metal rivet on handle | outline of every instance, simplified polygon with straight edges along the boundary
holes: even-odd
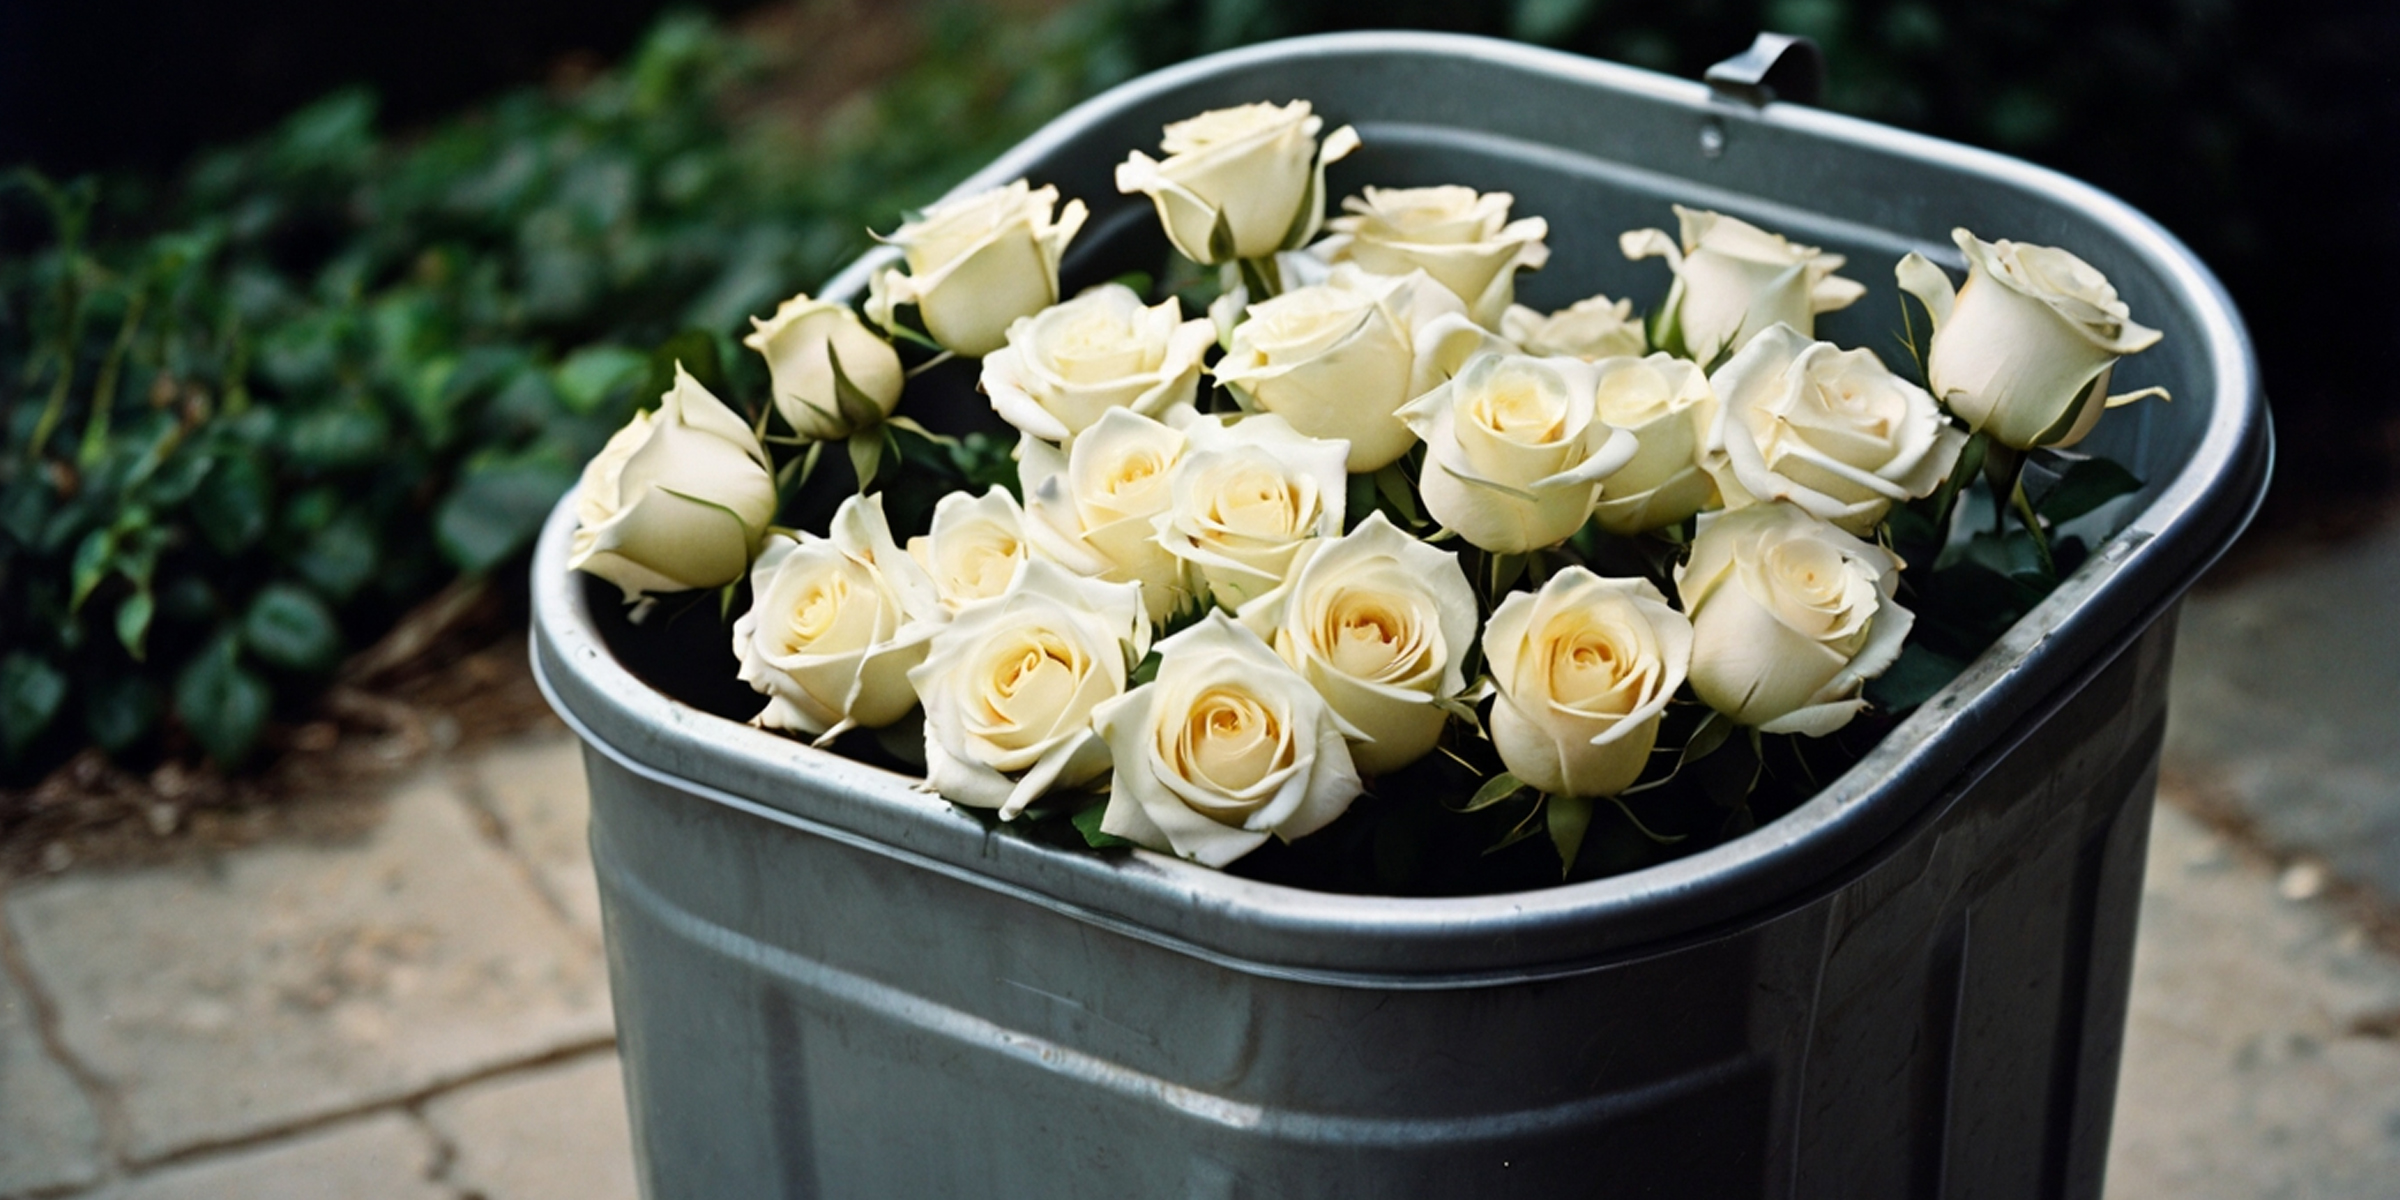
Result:
[[[1708,118],[1702,125],[1699,132],[1698,143],[1701,154],[1706,158],[1715,159],[1723,154],[1727,139],[1722,123],[1714,118]]]

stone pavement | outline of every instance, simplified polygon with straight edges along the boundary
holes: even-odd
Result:
[[[130,1200],[213,1197],[498,1200],[612,1200],[635,1195],[590,865],[582,849],[584,795],[574,740],[554,730],[427,770],[381,797],[355,837],[270,844],[140,868],[79,870],[11,885],[0,908],[0,1197],[69,1196]]]
[[[550,730],[433,767],[381,797],[355,837],[276,843],[134,869],[81,868],[9,885],[0,898],[0,1199],[340,1198],[615,1200],[635,1193],[599,945],[596,893],[583,839],[582,772],[572,738]],[[2400,970],[2368,925],[2400,888],[2400,526],[2372,538],[2193,599],[2178,654],[2166,789],[2155,817],[2108,1191],[2111,1200],[2291,1197],[2389,1200],[2400,1192]]]

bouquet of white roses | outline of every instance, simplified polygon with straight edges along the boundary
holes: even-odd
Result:
[[[1268,874],[1331,887],[1440,890],[1508,885],[1488,863],[1534,861],[1551,878],[1638,865],[1681,843],[1734,836],[1800,798],[1858,747],[1843,739],[1928,695],[2048,588],[2080,548],[2057,527],[2135,486],[2121,467],[2066,452],[2110,406],[2114,364],[2154,342],[2099,272],[2066,250],[1954,235],[1969,268],[1963,286],[1914,253],[1895,272],[1931,323],[1905,340],[1917,377],[1815,337],[1815,318],[1863,296],[1842,259],[1718,213],[1676,208],[1681,229],[1626,232],[1628,258],[1664,258],[1673,280],[1646,318],[1602,295],[1545,314],[1515,303],[1516,275],[1545,265],[1549,225],[1472,186],[1361,190],[1326,219],[1326,167],[1360,144],[1299,101],[1216,110],[1165,128],[1160,157],[1130,153],[1116,186],[1149,199],[1176,254],[1165,290],[1138,276],[1063,295],[1060,268],[1086,207],[1023,181],[935,206],[888,235],[902,262],[874,275],[863,311],[798,295],[751,333],[773,393],[747,420],[686,373],[586,468],[572,565],[617,584],[639,618],[664,594],[722,588],[739,677],[762,697],[754,724],[921,769],[926,788],[1008,826],[1064,829],[1089,846],[1136,844],[1219,868],[1270,847]],[[1017,442],[952,442],[899,413],[917,376],[976,358],[978,387]],[[844,442],[859,487],[817,528],[783,528],[828,442]],[[898,529],[885,498],[931,513]],[[987,481],[932,498],[926,481]]]

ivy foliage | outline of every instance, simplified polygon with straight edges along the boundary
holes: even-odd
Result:
[[[1039,26],[1006,26],[964,4],[928,10],[917,63],[811,135],[745,116],[759,81],[755,49],[697,16],[666,17],[622,67],[566,94],[530,89],[408,137],[379,128],[371,94],[340,93],[302,110],[265,138],[202,156],[176,180],[53,180],[19,169],[0,185],[0,541],[0,783],[25,783],[87,744],[125,760],[200,753],[230,768],[251,759],[274,720],[303,711],[351,655],[452,579],[513,569],[544,516],[613,429],[662,392],[679,357],[727,396],[764,396],[764,366],[733,342],[745,322],[867,248],[869,225],[932,197],[1068,104],[1135,71],[1116,5],[1087,3]]]

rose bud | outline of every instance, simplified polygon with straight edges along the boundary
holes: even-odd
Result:
[[[579,525],[572,538],[569,566],[598,576],[621,588],[628,603],[643,601],[651,594],[722,586],[741,577],[775,513],[777,498],[767,456],[748,426],[677,364],[675,382],[655,412],[638,412],[586,466],[575,495]]]
[[[759,352],[768,362],[774,405],[797,436],[812,441],[840,440],[891,415],[900,397],[905,379],[901,363],[890,343],[873,331],[846,305],[814,300],[804,293],[784,301],[767,321],[752,320],[754,328],[743,344]],[[841,382],[850,384],[851,395],[842,395]]]
[[[1504,192],[1478,193],[1464,186],[1398,189],[1368,188],[1342,202],[1346,215],[1329,221],[1332,234],[1308,250],[1329,263],[1353,262],[1373,273],[1400,277],[1421,269],[1465,304],[1471,317],[1485,328],[1497,328],[1513,300],[1516,272],[1539,269],[1548,259],[1547,222],[1538,216],[1509,221],[1513,196]]]
[[[1628,231],[1619,240],[1626,258],[1666,257],[1676,276],[1663,307],[1663,326],[1678,333],[1689,357],[1705,366],[1740,348],[1758,333],[1780,322],[1813,337],[1813,315],[1845,308],[1865,294],[1862,284],[1833,274],[1846,259],[1797,244],[1737,219],[1677,205],[1674,209],[1680,221],[1680,245],[1659,229]],[[1669,347],[1677,338],[1661,334]]]
[[[2107,392],[2118,358],[2153,346],[2162,334],[2131,321],[2128,307],[2102,273],[2066,250],[2007,241],[1985,243],[1961,227],[1952,234],[1968,261],[1968,281],[1954,294],[1946,275],[1919,254],[1908,254],[1895,269],[1900,286],[1925,304],[1935,323],[1926,369],[1932,392],[1971,428],[2017,449],[2073,445],[2091,431],[2104,409],[2167,393],[2159,387],[2111,397]]]
[[[1323,224],[1323,166],[1353,152],[1360,142],[1350,126],[1342,126],[1318,143],[1323,121],[1305,100],[1281,106],[1260,103],[1215,110],[1166,126],[1160,149],[1169,157],[1158,161],[1137,150],[1115,170],[1120,193],[1149,195],[1171,242],[1188,259],[1204,265],[1259,258],[1303,245]]]
[[[867,317],[887,329],[892,328],[896,306],[913,303],[933,340],[961,355],[979,357],[1003,347],[1010,323],[1046,309],[1059,299],[1059,260],[1088,215],[1082,201],[1070,200],[1052,216],[1059,197],[1056,187],[1032,188],[1022,181],[935,205],[882,240],[900,247],[908,269],[888,268],[871,275]]]

